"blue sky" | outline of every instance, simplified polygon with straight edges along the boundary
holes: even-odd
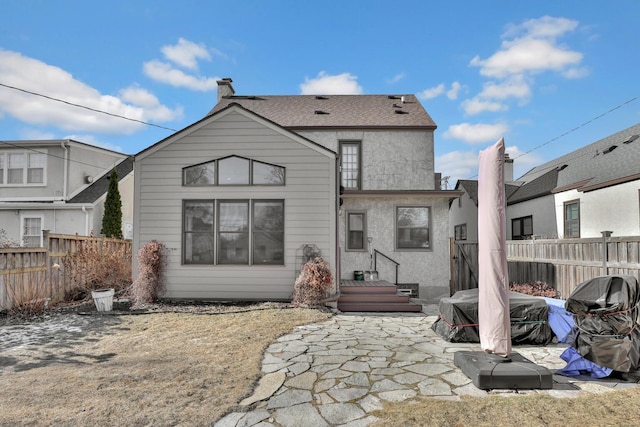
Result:
[[[350,94],[416,94],[438,126],[435,135],[436,170],[449,177],[449,189],[460,179],[476,179],[479,151],[504,136],[509,155],[515,159],[515,177],[540,164],[640,122],[640,46],[637,26],[640,4],[637,0],[601,1],[392,1],[186,1],[3,0],[0,18],[0,140],[70,138],[133,155],[203,117],[215,104],[218,78],[232,77],[237,95]]]

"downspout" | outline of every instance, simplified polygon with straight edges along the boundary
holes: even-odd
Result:
[[[63,168],[63,200],[66,204],[67,198],[68,175],[68,152],[67,141],[63,141],[62,143],[61,141],[61,147],[62,147],[64,151],[64,155],[63,160],[64,161]]]
[[[336,263],[336,275],[335,279],[336,285],[336,293],[340,296],[341,270],[341,259],[340,236],[340,212],[342,208],[340,204],[341,198],[340,190],[341,184],[340,157],[336,155],[336,189],[335,189],[337,197],[335,197],[335,229]]]
[[[85,231],[84,235],[87,236],[89,235],[89,213],[87,210],[85,205],[83,205],[82,208],[82,210],[85,214]]]

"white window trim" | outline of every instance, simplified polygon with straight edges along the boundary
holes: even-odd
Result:
[[[40,227],[41,227],[39,235],[39,245],[35,247],[43,247],[43,235],[42,231],[44,230],[44,215],[41,214],[37,215],[21,214],[20,219],[20,242],[21,246],[25,246],[25,237],[36,237],[34,236],[25,236],[25,219],[40,219]]]
[[[48,150],[44,149],[39,149],[37,150],[4,150],[0,151],[0,157],[2,157],[2,163],[3,167],[2,172],[2,183],[0,183],[0,187],[45,187],[47,184]],[[28,171],[28,154],[40,154],[44,155],[45,160],[43,168],[43,183],[27,183]],[[22,184],[8,183],[8,166],[9,154],[23,154],[24,157]]]

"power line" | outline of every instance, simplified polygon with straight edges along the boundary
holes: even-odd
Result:
[[[0,86],[15,90],[32,95],[59,102],[72,106],[115,117],[143,124],[149,126],[155,127],[175,132],[178,130],[147,122],[112,113],[78,104],[67,101],[57,98],[35,92],[24,89],[1,83],[0,82]]]
[[[630,99],[619,104],[605,112],[588,120],[577,126],[547,141],[527,151],[512,159],[515,160],[533,152],[569,134],[574,132],[587,125],[603,117],[628,104],[637,100],[638,96]],[[586,154],[582,154],[566,160],[572,160],[583,156]],[[466,179],[470,180],[479,176],[476,173],[476,175]],[[547,168],[547,169],[551,169],[556,166],[551,166]],[[540,169],[540,171],[544,171],[545,169]]]

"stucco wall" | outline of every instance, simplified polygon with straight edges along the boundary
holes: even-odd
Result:
[[[367,227],[367,237],[373,237],[372,246],[376,249],[399,263],[398,274],[398,283],[419,283],[420,297],[429,299],[449,293],[449,251],[448,228],[448,199],[425,197],[399,197],[397,198],[369,198],[345,199],[340,220],[339,240],[340,238],[342,279],[353,279],[354,270],[369,270],[370,262],[369,252],[348,252],[344,250],[346,237],[345,220],[347,211],[366,211]],[[432,249],[424,251],[404,251],[395,249],[395,206],[407,206],[427,206],[431,208],[430,228]],[[380,279],[395,282],[395,265],[379,256],[377,266]]]
[[[340,131],[330,130],[328,131],[298,131],[298,133],[334,151],[338,152],[339,141],[361,141],[362,153],[362,190],[435,190],[434,175],[434,161],[433,132],[420,130],[368,130]]]

